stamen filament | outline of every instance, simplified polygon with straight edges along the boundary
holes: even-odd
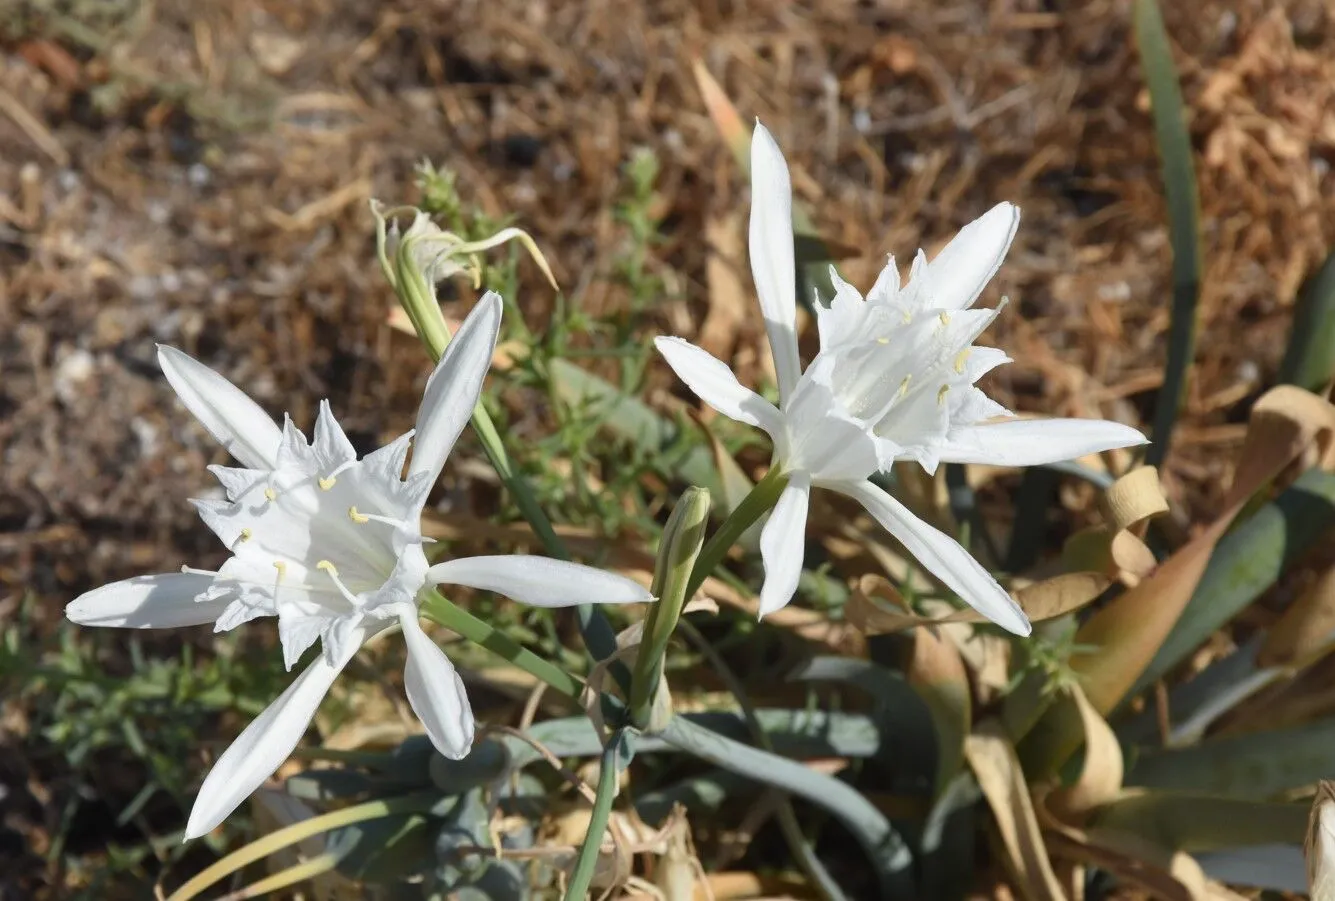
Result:
[[[355,595],[349,590],[341,580],[335,566],[329,560],[319,560],[316,565],[316,569],[320,570],[326,573],[335,586],[350,604],[355,607],[359,607],[361,603]]]
[[[358,461],[354,459],[343,463],[327,476],[317,479],[318,484],[321,490],[327,491],[332,489],[336,483],[339,474],[356,464]]]
[[[190,574],[204,576],[217,577],[221,574],[216,571],[205,570],[192,567],[186,565],[182,565],[179,571],[183,574]]]
[[[409,524],[403,520],[393,518],[375,514],[368,514],[358,511],[357,506],[350,506],[348,510],[348,516],[354,523],[361,524],[374,521],[397,528],[410,528]]]

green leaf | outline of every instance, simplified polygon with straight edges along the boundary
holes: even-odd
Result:
[[[1209,794],[1228,798],[1262,800],[1314,783],[1335,773],[1335,718],[1290,728],[1207,740],[1197,745],[1180,749],[1142,752],[1126,776],[1126,784]]]
[[[1331,253],[1300,290],[1295,310],[1293,329],[1279,373],[1279,382],[1293,384],[1314,392],[1320,392],[1335,375],[1335,253]]]
[[[1149,91],[1168,210],[1170,239],[1173,252],[1172,275],[1172,303],[1167,360],[1154,418],[1151,446],[1147,450],[1146,463],[1157,466],[1166,457],[1186,383],[1186,375],[1194,354],[1197,306],[1202,267],[1197,186],[1184,104],[1169,40],[1156,0],[1134,0],[1133,24],[1143,72]]]
[[[793,681],[830,681],[847,683],[866,693],[873,701],[873,715],[882,735],[892,738],[882,746],[892,780],[892,791],[931,795],[938,763],[936,730],[930,709],[924,699],[902,674],[868,661],[828,656],[813,658],[790,676]]]
[[[1279,495],[1227,535],[1217,545],[1206,570],[1185,610],[1130,694],[1136,694],[1152,684],[1269,588],[1335,521],[1335,475],[1314,469],[1305,473]]]
[[[549,375],[551,385],[557,397],[573,408],[582,409],[602,420],[607,431],[635,446],[662,454],[665,468],[685,482],[707,488],[714,496],[725,497],[725,490],[708,448],[694,441],[685,441],[680,429],[639,400],[626,394],[599,377],[564,359],[555,359],[550,362]]]
[[[1303,842],[1310,810],[1310,803],[1275,803],[1165,790],[1130,793],[1099,810],[1092,825],[1129,833],[1165,847],[1188,852],[1199,852],[1250,846]]]

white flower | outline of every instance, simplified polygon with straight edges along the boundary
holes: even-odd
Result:
[[[160,628],[213,623],[220,632],[259,616],[276,616],[288,669],[319,637],[323,651],[219,758],[202,786],[187,827],[187,838],[211,831],[291,754],[335,678],[368,639],[394,627],[401,628],[407,648],[405,686],[408,699],[438,751],[455,760],[468,754],[475,723],[464,687],[448,658],[418,625],[418,596],[424,588],[441,582],[492,591],[541,607],[648,601],[649,593],[632,580],[576,564],[532,556],[498,556],[457,559],[429,565],[419,519],[428,494],[476,404],[497,338],[502,307],[499,295],[487,293],[465,321],[428,381],[415,430],[360,460],[325,402],[321,404],[311,445],[288,419],[281,430],[256,403],[218,374],[174,348],[159,348],[161,368],[185,405],[245,468],[211,467],[228,499],[193,501],[203,519],[233,554],[216,573],[184,567],[182,572],[134,578],[99,588],[74,600],[65,611],[71,620],[85,625]],[[414,455],[403,475],[410,442]]]
[[[1002,261],[1018,225],[1019,211],[1003,202],[966,227],[930,263],[920,250],[903,285],[892,257],[866,298],[834,275],[835,294],[827,308],[817,304],[820,351],[804,372],[800,365],[795,328],[795,272],[790,180],[786,162],[769,132],[757,122],[751,148],[752,184],[750,247],[753,274],[774,360],[780,395],[778,408],[739,382],[725,364],[680,338],[657,338],[656,346],[680,378],[704,401],[728,417],[764,429],[774,442],[774,463],[790,478],[762,533],[761,548],[766,574],[760,601],[761,616],[785,606],[793,596],[802,567],[808,495],[814,485],[855,498],[931,572],[985,616],[1014,633],[1029,634],[1028,618],[998,583],[956,541],[922,521],[867,478],[898,460],[914,460],[932,472],[941,461],[1016,466],[1043,464],[1146,442],[1140,432],[1115,422],[1069,419],[989,421],[1010,414],[973,385],[983,374],[1010,359],[999,350],[971,345],[998,311],[970,309]]]

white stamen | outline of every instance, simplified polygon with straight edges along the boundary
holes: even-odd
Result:
[[[966,362],[971,352],[972,348],[967,347],[958,353],[954,362],[954,369],[957,374],[963,375],[965,370]]]
[[[327,491],[332,489],[336,483],[338,475],[349,468],[355,465],[358,461],[354,459],[339,466],[332,472],[328,475],[317,480],[319,486],[321,490]]]
[[[356,596],[349,590],[341,580],[335,566],[329,560],[319,560],[316,565],[316,569],[323,571],[327,574],[336,587],[349,603],[356,607],[360,607],[360,602]]]
[[[195,568],[187,565],[181,565],[180,572],[184,574],[190,574],[203,576],[216,577],[220,575],[217,571],[212,571]]]
[[[350,506],[348,512],[348,516],[354,523],[361,524],[374,521],[397,528],[412,528],[410,524],[402,520],[375,514],[366,514],[359,511],[356,506]]]

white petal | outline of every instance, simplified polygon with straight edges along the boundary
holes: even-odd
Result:
[[[229,467],[215,464],[206,467],[217,479],[224,490],[228,500],[235,502],[252,490],[269,476],[268,471]]]
[[[866,302],[858,291],[840,277],[833,264],[829,270],[830,281],[836,290],[827,307],[818,303],[815,306],[821,351],[826,351],[842,344],[859,338],[865,322]]]
[[[772,351],[781,399],[786,399],[796,383],[800,370],[795,327],[796,307],[795,291],[796,275],[792,221],[792,194],[789,170],[780,150],[769,131],[757,121],[753,134],[751,149],[752,204],[749,228],[749,249],[754,280]]]
[[[652,600],[652,595],[640,584],[629,578],[584,565],[539,556],[510,555],[461,558],[435,565],[428,572],[429,582],[459,585],[495,592],[529,605],[543,607],[566,607],[584,603],[609,604],[644,602]]]
[[[1016,206],[1004,202],[995,206],[981,217],[965,226],[928,265],[929,283],[932,294],[932,307],[959,310],[971,306],[999,268],[1018,228],[1020,213]]]
[[[470,313],[450,342],[428,381],[417,421],[409,476],[426,473],[434,484],[447,457],[477,404],[498,336],[502,310],[501,297],[493,292],[487,292]]]
[[[655,347],[682,381],[699,397],[720,413],[734,420],[761,428],[777,441],[784,431],[783,418],[779,410],[758,394],[740,383],[727,365],[698,347],[678,337],[657,337]]]
[[[867,425],[850,417],[831,389],[829,379],[837,361],[833,356],[821,353],[802,375],[786,409],[789,445],[779,448],[778,458],[783,462],[809,472],[814,479],[836,481],[865,479],[880,467],[879,442]]]
[[[159,344],[158,359],[165,376],[184,404],[206,429],[243,465],[252,469],[274,469],[282,436],[279,428],[268,414],[243,392],[218,373],[175,348]]]
[[[794,471],[762,531],[760,545],[765,572],[764,582],[761,589],[759,616],[763,617],[787,605],[795,594],[803,565],[810,484],[808,475]]]
[[[314,431],[313,450],[317,461],[325,471],[332,471],[341,465],[356,459],[356,452],[346,435],[334,416],[327,400],[321,400]]]
[[[169,573],[140,576],[106,585],[81,595],[66,606],[66,616],[75,623],[92,626],[132,628],[174,628],[214,623],[230,603],[225,595],[219,599],[196,602],[195,598],[213,586],[214,577],[189,573]]]
[[[457,760],[466,756],[471,748],[474,735],[474,719],[462,680],[445,654],[422,630],[415,610],[400,617],[407,650],[405,688],[409,703],[426,729],[428,735],[435,748],[448,758]]]
[[[360,646],[361,642],[351,642],[333,666],[322,654],[273,702],[246,728],[217,761],[203,783],[191,812],[186,829],[186,839],[197,838],[213,830],[228,816],[286,760],[303,736],[320,703],[338,675]]]
[[[1030,635],[1031,627],[1021,608],[984,568],[956,541],[918,518],[898,501],[869,481],[829,486],[856,500],[924,566],[967,603],[990,620],[1018,635]]]
[[[1111,421],[1076,419],[1018,420],[959,427],[951,430],[947,441],[939,449],[940,459],[945,462],[989,464],[1003,466],[1031,466],[1067,460],[1112,449],[1142,445],[1148,441],[1142,433],[1128,426]]]

